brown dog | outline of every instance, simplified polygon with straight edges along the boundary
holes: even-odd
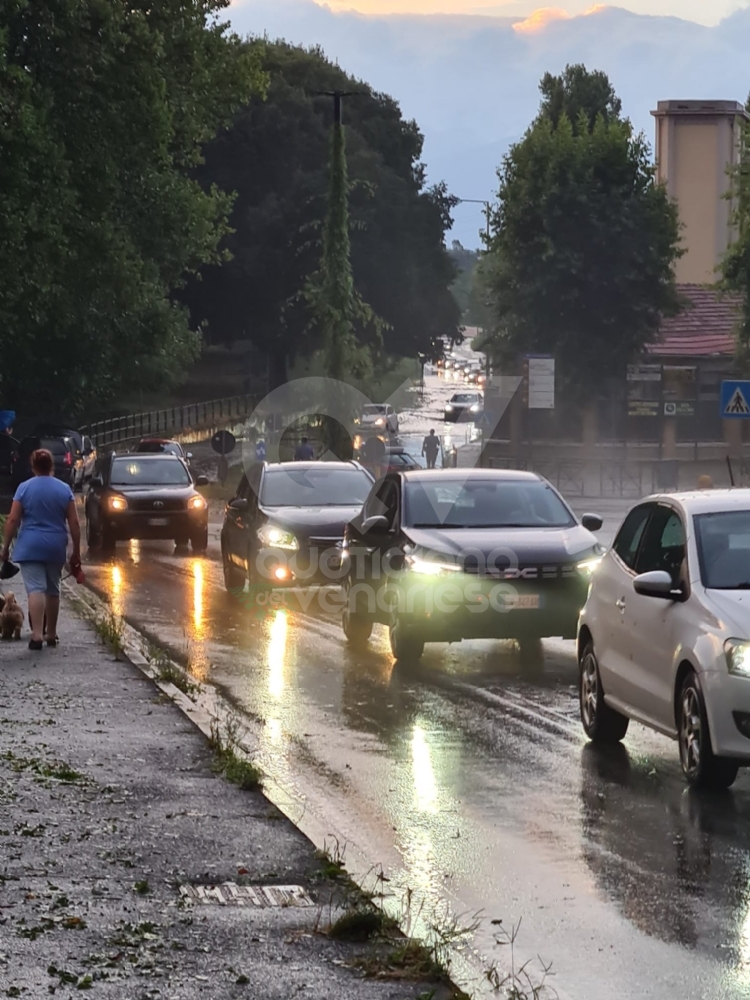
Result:
[[[4,640],[21,639],[21,632],[24,622],[24,615],[22,610],[18,604],[13,593],[9,593],[5,595],[5,601],[4,606],[0,615],[0,637]]]

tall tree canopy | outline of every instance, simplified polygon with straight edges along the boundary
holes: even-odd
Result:
[[[104,404],[118,392],[133,385],[156,386],[176,377],[195,352],[199,338],[190,330],[187,313],[171,296],[187,272],[219,257],[217,246],[224,233],[232,199],[215,189],[205,189],[190,175],[200,161],[200,149],[265,82],[257,49],[229,33],[217,18],[229,0],[44,0],[2,0],[0,14],[0,335],[3,345],[0,390],[2,404],[26,412],[75,414]]]
[[[544,114],[533,124],[522,141],[510,150],[499,172],[499,206],[494,214],[492,238],[481,267],[490,295],[495,326],[494,353],[506,358],[529,352],[554,353],[566,382],[588,399],[602,377],[620,375],[629,361],[655,336],[662,315],[678,307],[672,268],[679,254],[678,212],[656,179],[644,136],[634,135],[629,122],[597,113],[590,128],[584,127],[598,101],[590,108],[580,106],[577,129],[565,112],[556,123]]]
[[[269,77],[268,99],[253,99],[231,128],[208,146],[199,176],[207,190],[213,185],[238,194],[230,222],[234,231],[223,244],[233,258],[222,267],[206,266],[185,292],[195,322],[205,322],[212,341],[250,340],[272,360],[272,382],[284,381],[287,363],[322,346],[320,330],[311,328],[307,302],[301,291],[320,264],[323,221],[326,215],[332,115],[330,99],[320,91],[352,91],[344,106],[349,184],[351,259],[356,292],[386,324],[382,348],[391,355],[410,356],[430,351],[442,336],[456,336],[460,313],[449,291],[455,270],[443,242],[453,202],[443,187],[427,188],[421,160],[423,140],[415,122],[405,121],[396,102],[347,75],[317,50],[308,51],[280,43],[266,46],[264,68]]]
[[[574,130],[578,130],[580,115],[584,115],[587,129],[592,129],[599,115],[607,122],[619,120],[621,116],[622,105],[607,75],[601,71],[589,71],[581,64],[566,66],[565,71],[557,76],[550,73],[545,74],[540,84],[542,99],[538,120],[548,119],[556,128],[564,115],[573,123]]]

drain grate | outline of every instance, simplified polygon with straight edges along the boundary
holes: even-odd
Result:
[[[241,886],[231,882],[216,885],[184,885],[180,887],[181,896],[189,902],[198,904],[262,908],[275,907],[310,907],[315,905],[313,900],[302,886]]]

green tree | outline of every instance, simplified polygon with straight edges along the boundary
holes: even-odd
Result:
[[[344,104],[350,217],[349,233],[354,290],[387,325],[382,330],[382,351],[387,355],[415,358],[419,352],[435,353],[441,336],[456,336],[460,320],[459,311],[449,291],[455,270],[444,243],[454,202],[443,186],[427,187],[421,158],[423,140],[416,124],[403,118],[396,102],[343,72],[317,49],[306,50],[278,42],[266,46],[263,66],[269,77],[268,99],[254,98],[229,129],[208,146],[199,175],[207,191],[212,185],[237,194],[231,218],[232,231],[222,245],[233,257],[225,266],[205,266],[184,293],[195,322],[207,323],[206,336],[213,342],[250,341],[269,362],[271,384],[284,383],[288,364],[322,348],[322,327],[310,324],[308,301],[301,293],[308,277],[318,269],[328,201],[331,116],[331,99],[318,92],[340,90],[358,93]],[[380,342],[373,327],[358,323],[356,331],[376,351]]]
[[[545,74],[540,84],[542,99],[538,120],[548,119],[556,128],[565,115],[572,123],[575,131],[579,130],[579,116],[584,115],[587,130],[591,130],[600,115],[606,122],[620,120],[622,105],[607,75],[601,71],[589,71],[581,64],[567,66],[561,75]]]
[[[621,377],[626,365],[656,336],[662,316],[679,307],[672,269],[680,253],[677,209],[657,181],[644,136],[634,135],[629,122],[597,116],[592,127],[575,129],[565,113],[556,125],[545,115],[534,123],[522,141],[510,150],[500,170],[499,206],[494,214],[492,238],[481,270],[489,292],[494,327],[493,352],[506,361],[528,352],[554,353],[566,385],[582,402],[591,399],[602,377]]]
[[[104,407],[119,391],[136,386],[159,387],[175,380],[199,348],[199,337],[189,326],[187,311],[172,296],[186,275],[208,260],[220,260],[218,245],[225,232],[232,199],[217,189],[205,190],[190,175],[200,162],[202,145],[230,122],[239,106],[264,86],[258,49],[231,35],[217,17],[229,0],[12,0],[0,2],[0,263],[0,330],[4,346],[0,377],[0,399],[23,413],[73,416]]]
[[[739,360],[745,370],[750,370],[750,126],[745,125],[742,150],[740,161],[733,172],[734,223],[738,235],[722,261],[722,285],[724,289],[739,296],[741,304],[741,316],[737,331],[737,351]],[[750,112],[750,96],[744,106]]]

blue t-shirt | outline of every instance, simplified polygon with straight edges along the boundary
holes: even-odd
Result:
[[[68,535],[66,513],[73,494],[69,486],[51,476],[44,475],[33,477],[20,485],[13,499],[22,505],[22,523],[11,557],[16,562],[50,562],[64,564],[66,560],[67,542]]]

